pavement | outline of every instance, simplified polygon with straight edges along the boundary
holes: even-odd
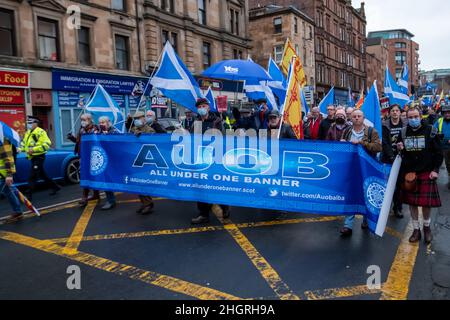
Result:
[[[84,209],[76,203],[82,192],[78,186],[68,185],[55,197],[49,197],[46,190],[39,191],[33,198],[35,206],[41,208],[42,217],[30,216],[10,224],[1,218],[8,215],[9,207],[5,200],[0,200],[0,278],[0,299],[73,299],[77,300],[98,299],[137,299],[168,300],[191,299],[313,300],[344,299],[373,300],[384,299],[405,300],[449,298],[450,234],[450,214],[448,208],[450,193],[446,188],[446,176],[439,181],[444,206],[433,214],[433,229],[435,236],[432,246],[407,242],[412,230],[407,211],[404,219],[390,218],[385,236],[380,238],[360,229],[360,219],[356,222],[353,237],[342,240],[339,235],[343,217],[324,216],[232,207],[230,219],[223,220],[219,212],[212,213],[210,223],[199,226],[190,226],[190,219],[197,214],[196,203],[156,199],[154,214],[141,216],[134,211],[140,206],[137,197],[129,194],[117,194],[118,206],[110,211],[100,211],[101,203],[92,202]],[[67,269],[72,266],[80,267],[81,289],[70,290],[67,285],[71,275]],[[381,286],[371,289],[367,286],[370,266],[379,267]]]

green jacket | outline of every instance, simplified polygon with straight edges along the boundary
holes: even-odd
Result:
[[[36,156],[46,154],[50,148],[51,144],[51,140],[48,137],[46,131],[39,127],[35,128],[37,129],[27,131],[20,145],[19,152],[23,152],[27,153],[27,158],[30,159]],[[28,154],[28,150],[31,148],[32,150],[32,155]]]

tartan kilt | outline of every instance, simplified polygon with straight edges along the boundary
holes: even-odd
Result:
[[[425,172],[423,173],[417,174],[417,192],[409,192],[402,189],[402,202],[413,206],[434,208],[441,207],[441,202],[438,188],[436,180],[431,180],[429,177],[431,172]]]

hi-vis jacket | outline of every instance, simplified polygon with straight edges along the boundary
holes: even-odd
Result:
[[[14,160],[11,143],[7,140],[5,139],[3,143],[4,144],[0,143],[0,179],[3,179],[7,177],[12,177],[12,176],[16,171],[15,167]]]
[[[37,129],[27,131],[22,141],[20,146],[19,151],[27,153],[27,158],[30,159],[36,156],[46,154],[50,148],[51,144],[51,140],[48,137],[46,131],[39,127],[35,128]],[[31,148],[32,150],[32,155],[28,154],[28,150]]]

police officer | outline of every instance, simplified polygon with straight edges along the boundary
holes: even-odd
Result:
[[[0,140],[0,194],[4,194],[7,198],[14,212],[11,218],[14,219],[21,217],[23,213],[21,207],[19,200],[15,194],[11,191],[10,186],[12,186],[14,182],[13,179],[13,175],[16,171],[15,166],[11,143],[6,139],[2,142]]]
[[[149,125],[148,120],[143,112],[139,111],[133,117],[134,121],[133,123],[134,125],[131,130],[138,138],[142,134],[148,134],[155,133],[155,130]],[[139,195],[139,198],[141,202],[141,207],[135,212],[142,214],[150,214],[154,207],[154,203],[152,197],[149,196]]]
[[[36,117],[28,116],[27,123],[27,131],[20,145],[19,152],[25,152],[27,155],[27,159],[31,161],[31,168],[29,180],[29,190],[27,195],[30,201],[34,190],[36,182],[41,178],[51,187],[52,191],[49,195],[55,195],[61,188],[52,180],[48,177],[44,169],[44,165],[46,154],[50,148],[51,142],[47,135],[46,131],[39,127],[40,120]]]

